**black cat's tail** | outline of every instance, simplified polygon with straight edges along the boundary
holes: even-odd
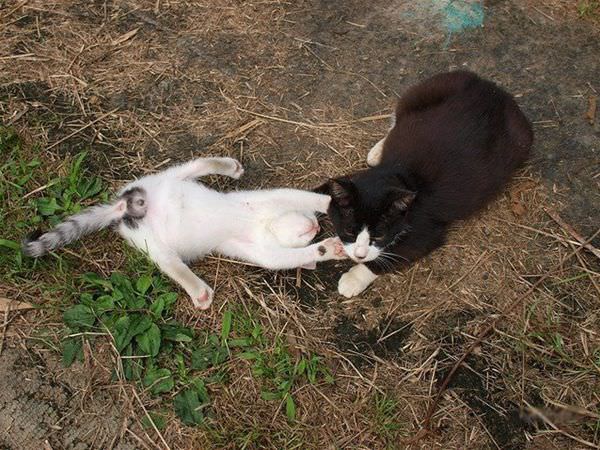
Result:
[[[22,252],[27,256],[36,258],[56,249],[63,247],[68,244],[79,239],[84,236],[107,227],[112,223],[116,221],[121,220],[127,211],[127,205],[125,201],[120,200],[112,204],[107,204],[95,206],[87,209],[78,214],[69,217],[63,222],[59,224],[53,229],[45,233],[36,232],[23,240],[22,245]]]

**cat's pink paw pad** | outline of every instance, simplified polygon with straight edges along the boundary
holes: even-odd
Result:
[[[319,254],[322,258],[329,259],[346,259],[347,257],[342,243],[339,238],[328,238],[320,243],[318,248]]]
[[[199,293],[192,298],[193,304],[196,309],[205,310],[209,308],[212,304],[213,296],[212,290],[202,289]]]
[[[338,239],[337,238],[335,243],[334,250],[334,254],[337,258],[344,259],[348,258],[343,243]]]

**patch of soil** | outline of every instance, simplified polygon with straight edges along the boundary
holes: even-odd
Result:
[[[525,448],[526,444],[525,431],[531,429],[531,425],[521,417],[521,412],[516,405],[506,402],[498,403],[488,391],[481,376],[473,371],[479,371],[486,368],[485,361],[472,356],[467,359],[466,363],[470,368],[463,366],[456,371],[448,387],[456,392],[459,396],[479,418],[500,449],[507,450],[520,450]],[[439,373],[437,378],[440,382],[444,380],[447,372],[444,370]]]
[[[2,384],[0,391],[0,448],[12,450],[36,450],[47,448],[46,441],[53,449],[77,450],[113,448],[123,450],[132,450],[136,448],[137,443],[120,434],[127,422],[127,418],[120,402],[106,389],[95,390],[86,385],[86,376],[76,370],[64,371],[58,375],[60,362],[52,355],[45,355],[44,358],[18,348],[5,348],[0,359],[0,377]]]
[[[52,149],[62,156],[76,154],[83,151],[88,151],[86,162],[92,173],[105,173],[107,166],[107,161],[115,156],[114,147],[119,138],[114,130],[100,126],[85,126],[95,120],[94,114],[82,119],[80,108],[76,104],[74,99],[69,98],[43,81],[28,81],[11,83],[0,85],[0,101],[9,104],[16,110],[25,110],[23,117],[30,129],[38,129],[48,140],[48,146],[64,140]],[[75,130],[79,130],[75,135],[69,137]]]
[[[382,321],[374,328],[367,330],[361,330],[350,317],[342,316],[338,321],[334,329],[335,339],[335,343],[340,350],[345,353],[355,366],[360,367],[373,365],[374,361],[372,355],[382,359],[394,359],[402,353],[402,347],[412,332],[412,327],[409,323],[396,320],[389,321]]]
[[[459,336],[460,330],[463,330],[466,324],[478,315],[476,311],[466,309],[464,310],[457,310],[445,312],[436,320],[432,322],[424,332],[430,337],[432,341],[440,341],[445,344],[450,344],[454,345],[462,341],[462,337]]]

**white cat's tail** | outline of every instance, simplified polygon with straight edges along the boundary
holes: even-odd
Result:
[[[49,252],[62,247],[86,235],[107,227],[112,223],[121,220],[127,211],[127,206],[124,201],[120,200],[112,204],[99,205],[86,209],[80,213],[69,217],[63,222],[57,225],[54,229],[42,234],[37,233],[26,238],[22,243],[22,251],[26,256],[33,257],[39,257]]]

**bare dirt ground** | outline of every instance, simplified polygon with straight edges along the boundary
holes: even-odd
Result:
[[[600,35],[595,17],[580,17],[572,2],[490,0],[482,6],[482,26],[472,26],[479,11],[458,19],[449,1],[212,1],[0,1],[0,118],[32,144],[40,144],[39,157],[50,167],[59,167],[63,156],[90,148],[89,170],[117,186],[120,181],[197,155],[228,155],[241,159],[247,174],[238,182],[214,180],[216,188],[235,189],[277,186],[314,187],[326,177],[364,167],[367,149],[383,136],[394,100],[410,85],[439,71],[466,67],[494,80],[513,93],[535,126],[535,155],[504,195],[480,216],[456,227],[447,246],[404,273],[380,279],[365,294],[347,301],[336,293],[336,282],[345,264],[328,264],[313,273],[271,273],[210,258],[194,269],[216,287],[216,301],[210,312],[194,312],[182,294],[177,317],[190,326],[219,330],[222,312],[228,305],[254,305],[265,328],[299,350],[323,354],[336,382],[297,390],[297,421],[289,424],[277,403],[260,400],[258,385],[244,360],[231,362],[231,383],[212,393],[215,414],[209,427],[183,427],[174,417],[159,434],[139,424],[151,399],[139,398],[130,384],[110,382],[110,357],[88,353],[85,362],[63,370],[56,347],[36,340],[34,330],[60,329],[53,307],[62,294],[0,283],[1,295],[46,305],[41,311],[7,315],[0,363],[0,447],[9,449],[164,448],[447,448],[556,449],[600,448],[600,266],[595,256],[580,246],[565,222],[585,238],[595,235],[600,219],[600,119],[585,114],[600,90]],[[93,266],[109,273],[125,264],[121,246],[91,240],[72,250],[82,257],[67,259],[76,277]],[[484,341],[472,350],[436,404],[429,434],[421,433],[429,408],[449,371],[492,318],[496,320]],[[380,398],[393,399],[394,408],[381,408]],[[560,224],[547,213],[563,217]]]

